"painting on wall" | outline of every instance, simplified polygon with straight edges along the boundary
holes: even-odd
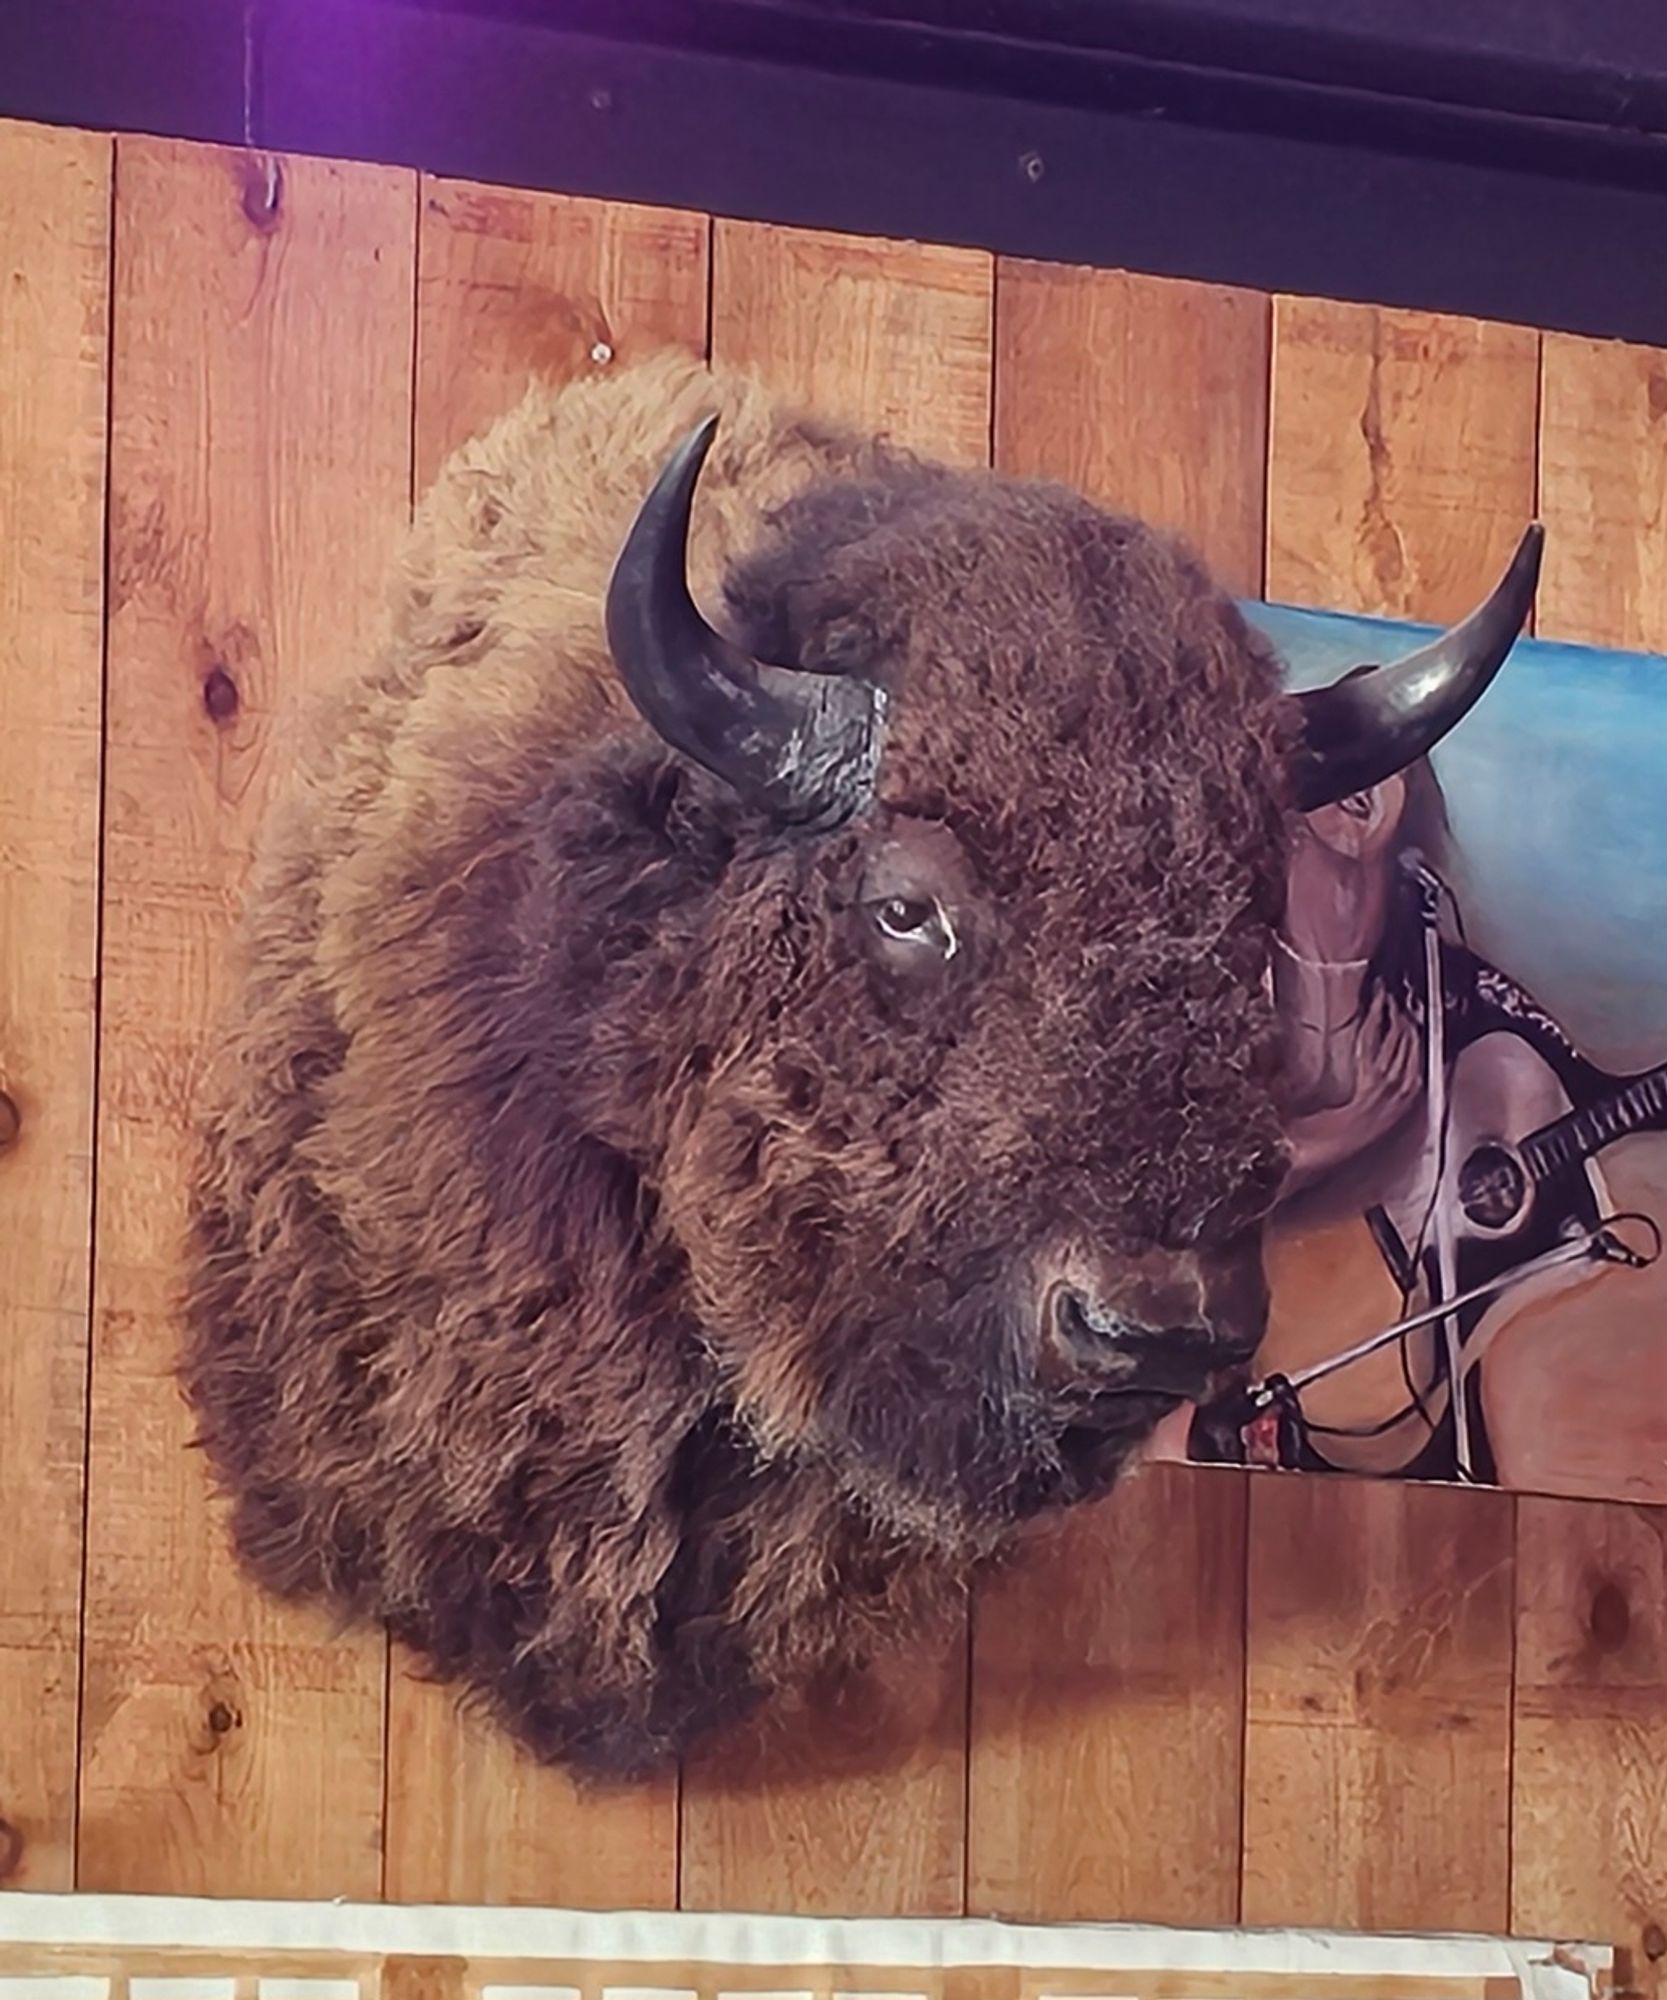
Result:
[[[1667,1263],[1659,1260],[1667,1199],[1667,820],[1661,796],[1667,659],[1525,638],[1465,725],[1399,777],[1309,816],[1299,836],[1273,975],[1291,1061],[1293,1168],[1267,1243],[1271,1325],[1244,1389],[1168,1424],[1160,1455],[1480,1483],[1546,1493],[1667,1502]],[[1324,683],[1360,659],[1397,658],[1422,640],[1425,627],[1253,603],[1245,611],[1280,648],[1295,687]]]

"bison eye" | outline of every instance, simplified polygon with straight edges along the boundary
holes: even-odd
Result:
[[[873,904],[873,918],[884,935],[900,943],[928,948],[946,959],[953,957],[960,945],[952,922],[940,904],[931,897],[893,896]]]

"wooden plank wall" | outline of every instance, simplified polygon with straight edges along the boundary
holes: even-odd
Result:
[[[309,692],[354,668],[413,491],[528,379],[617,366],[666,342],[754,365],[781,388],[962,460],[1060,476],[1193,534],[1235,588],[1372,611],[1438,618],[1465,606],[1536,506],[1550,526],[1542,631],[1667,651],[1667,356],[1515,329],[1081,271],[434,182],[402,172],[0,125],[0,1522],[0,1875],[15,1886],[312,1896],[1562,1931],[1618,1938],[1642,1987],[1667,1958],[1667,1516],[1635,1508],[1162,1467],[1044,1536],[941,1656],[911,1660],[784,1744],[744,1739],[644,1793],[592,1796],[520,1762],[379,1641],[261,1601],[233,1576],[169,1372],[182,1142],[250,841]]]

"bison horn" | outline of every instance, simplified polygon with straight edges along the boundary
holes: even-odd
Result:
[[[1433,641],[1392,664],[1357,667],[1332,685],[1294,695],[1301,726],[1301,741],[1292,761],[1291,778],[1296,806],[1306,812],[1371,788],[1428,753],[1472,708],[1506,659],[1528,616],[1537,585],[1544,539],[1544,529],[1536,522],[1528,528],[1503,578],[1490,596],[1465,619]]]
[[[666,742],[727,782],[735,791],[779,820],[810,826],[834,825],[860,808],[871,794],[878,766],[885,696],[874,684],[756,662],[709,625],[694,603],[687,580],[687,555],[695,487],[718,425],[711,416],[685,437],[664,465],[635,519],[615,565],[607,596],[605,620],[609,647],[624,684],[644,719]]]

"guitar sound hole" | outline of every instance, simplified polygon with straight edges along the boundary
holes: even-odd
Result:
[[[1497,1230],[1510,1224],[1521,1211],[1527,1191],[1526,1177],[1518,1161],[1504,1148],[1495,1144],[1478,1147],[1464,1162],[1457,1181],[1461,1208],[1472,1225]]]

